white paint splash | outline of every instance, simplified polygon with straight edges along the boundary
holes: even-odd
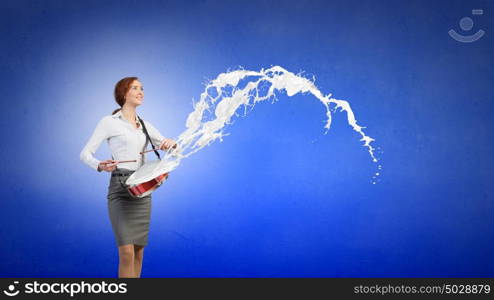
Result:
[[[247,113],[247,107],[253,107],[256,103],[270,99],[276,98],[276,92],[285,90],[289,97],[299,93],[309,93],[316,97],[325,107],[327,119],[324,127],[326,132],[330,129],[332,118],[330,103],[334,104],[334,111],[339,108],[347,114],[348,124],[361,135],[363,141],[373,162],[379,162],[374,153],[376,149],[370,144],[375,140],[362,132],[362,127],[358,125],[350,105],[347,101],[331,98],[331,94],[324,96],[311,80],[288,71],[279,66],[274,66],[268,69],[257,72],[242,69],[219,74],[217,78],[208,83],[198,102],[194,104],[194,111],[189,114],[186,123],[187,129],[177,138],[178,147],[165,155],[161,162],[151,164],[138,170],[127,180],[126,184],[138,184],[152,179],[160,174],[173,171],[180,164],[181,160],[195,153],[216,140],[221,140],[226,134],[222,131],[226,125],[231,124],[231,119],[242,106]],[[373,178],[373,185],[380,173],[376,172]],[[381,164],[377,168],[381,170]]]

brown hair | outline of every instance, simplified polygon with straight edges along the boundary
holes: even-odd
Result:
[[[120,111],[125,102],[125,96],[129,90],[131,85],[133,81],[138,80],[140,80],[136,77],[126,77],[117,82],[115,86],[114,93],[115,100],[120,107],[120,108],[117,109],[113,111],[112,115]]]

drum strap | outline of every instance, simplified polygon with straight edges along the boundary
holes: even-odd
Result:
[[[143,120],[138,116],[138,118],[143,128],[143,130],[147,138],[151,144],[152,148],[155,149],[155,148],[154,144],[152,142],[145,125]],[[161,160],[160,155],[156,150],[154,150],[154,151],[158,158],[159,159]]]

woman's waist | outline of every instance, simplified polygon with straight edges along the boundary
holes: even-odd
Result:
[[[111,176],[113,177],[120,176],[129,176],[135,172],[137,170],[122,168],[118,168],[111,172]]]

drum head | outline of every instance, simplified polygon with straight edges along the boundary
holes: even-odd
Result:
[[[141,184],[141,183],[146,182],[155,178],[162,174],[158,172],[158,168],[159,164],[162,161],[158,160],[154,160],[154,161],[147,162],[138,169],[127,179],[126,184],[130,186]]]

